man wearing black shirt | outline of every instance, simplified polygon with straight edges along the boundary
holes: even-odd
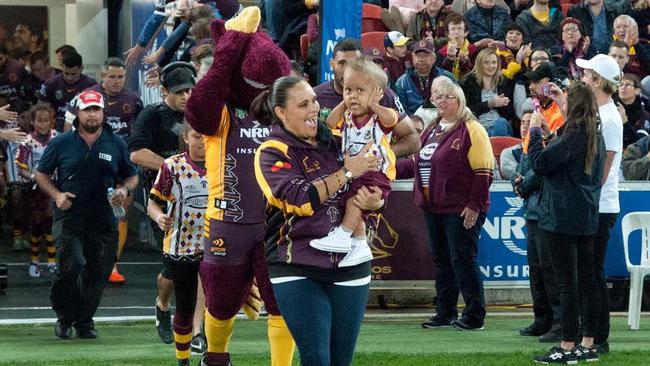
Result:
[[[162,103],[147,106],[138,116],[134,125],[129,144],[130,160],[144,169],[145,180],[144,184],[148,192],[159,169],[166,158],[179,153],[179,140],[182,130],[184,114],[187,101],[196,82],[196,71],[190,63],[178,62],[167,65],[161,72],[161,83],[164,99]],[[158,298],[156,302],[156,325],[160,339],[168,344],[173,342],[173,334],[169,309],[173,286],[170,273],[163,267],[162,271],[158,276]]]
[[[75,326],[78,338],[97,338],[93,318],[116,259],[117,235],[117,220],[110,206],[120,205],[138,184],[137,170],[130,161],[124,140],[113,134],[111,127],[104,123],[104,101],[102,95],[94,91],[84,91],[79,96],[78,127],[52,140],[45,150],[35,172],[35,181],[57,203],[52,231],[57,244],[57,271],[51,287],[51,301],[53,310],[57,313],[56,336],[68,339],[71,335],[71,327]],[[106,195],[108,188],[114,188],[119,178],[122,182],[122,187],[116,188],[109,202]],[[59,179],[56,185],[50,178],[56,171]]]

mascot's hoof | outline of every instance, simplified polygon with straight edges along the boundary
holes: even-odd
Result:
[[[226,30],[230,30],[237,31],[245,33],[255,33],[259,25],[261,18],[260,8],[252,6],[250,7],[246,7],[238,16],[227,21],[225,25]]]

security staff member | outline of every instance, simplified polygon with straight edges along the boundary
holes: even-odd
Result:
[[[185,62],[174,62],[161,69],[160,76],[161,87],[164,98],[163,102],[147,106],[138,116],[134,124],[129,144],[129,148],[131,161],[144,168],[145,189],[149,191],[159,168],[163,165],[164,159],[179,153],[179,144],[186,104],[196,83],[197,70],[190,64]],[[171,297],[173,293],[173,284],[170,273],[163,268],[157,279],[158,291],[158,298],[156,302],[156,323],[158,334],[163,343],[173,343],[173,334],[169,309]],[[163,233],[156,229],[157,234]]]
[[[55,138],[47,147],[36,169],[35,178],[40,188],[49,194],[56,204],[53,228],[53,234],[56,242],[58,268],[51,289],[51,301],[53,310],[57,313],[56,336],[69,339],[73,325],[79,338],[97,338],[93,318],[116,258],[117,220],[112,211],[111,205],[120,205],[136,186],[138,182],[137,170],[130,161],[124,141],[113,134],[111,127],[104,123],[104,102],[101,94],[94,91],[84,91],[79,96],[78,124],[75,129]],[[106,196],[107,188],[114,188],[118,179],[122,179],[123,185],[115,190],[110,202]],[[50,177],[56,170],[59,182],[55,184]]]

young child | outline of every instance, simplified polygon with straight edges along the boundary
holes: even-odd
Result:
[[[46,147],[57,134],[53,128],[54,122],[54,111],[49,105],[37,104],[30,109],[32,132],[28,135],[26,140],[19,145],[15,162],[21,176],[30,182],[30,189],[26,193],[26,200],[29,204],[30,210],[31,232],[30,240],[31,248],[31,261],[28,268],[29,276],[35,278],[40,277],[40,262],[39,253],[42,239],[45,239],[47,250],[47,263],[49,272],[54,273],[56,269],[56,250],[52,235],[52,214],[51,201],[48,194],[41,190],[34,182],[33,172],[41,158]]]
[[[340,202],[345,205],[345,213],[340,226],[324,238],[312,240],[310,245],[316,249],[335,252],[349,252],[340,263],[339,267],[353,266],[371,260],[372,254],[366,239],[365,213],[353,203],[352,199],[360,188],[376,186],[382,190],[382,198],[386,198],[391,189],[390,180],[395,179],[395,156],[390,147],[390,136],[393,128],[399,119],[396,111],[379,104],[387,84],[387,77],[384,71],[369,59],[361,58],[348,65],[344,73],[343,102],[333,109],[327,119],[327,123],[330,128],[341,128],[343,153],[353,156],[362,151],[366,145],[371,145],[367,153],[374,154],[380,158],[379,171],[369,171],[354,181]]]
[[[30,248],[29,238],[29,215],[28,208],[23,204],[26,193],[31,187],[27,179],[20,175],[20,170],[15,163],[16,157],[20,143],[16,142],[3,142],[2,144],[6,161],[5,174],[6,192],[9,204],[9,209],[13,233],[13,251],[20,251]],[[17,118],[9,120],[0,121],[0,128],[14,128],[18,127],[22,132],[29,133],[31,130],[31,119],[29,116],[30,105],[26,103],[19,103],[16,107]],[[0,106],[8,105],[8,99],[4,97],[0,96]]]
[[[199,265],[203,255],[202,251],[204,214],[207,207],[208,193],[205,165],[205,148],[203,136],[185,123],[181,135],[188,147],[186,152],[166,158],[161,167],[151,191],[148,206],[148,214],[165,233],[163,244],[163,270],[170,272],[174,284],[176,303],[176,310],[173,319],[174,338],[176,346],[176,356],[179,366],[189,365],[193,318],[196,302]]]

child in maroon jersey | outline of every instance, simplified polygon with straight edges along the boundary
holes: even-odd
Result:
[[[22,177],[32,182],[31,189],[26,192],[30,208],[31,234],[30,238],[31,248],[31,261],[27,272],[32,278],[40,277],[39,258],[40,242],[45,239],[47,246],[47,260],[49,272],[53,273],[56,269],[55,257],[56,251],[52,235],[52,211],[48,195],[37,187],[34,181],[33,170],[37,165],[47,145],[58,133],[52,129],[54,122],[54,110],[45,104],[36,104],[30,112],[33,130],[19,146],[15,162],[20,171]]]

